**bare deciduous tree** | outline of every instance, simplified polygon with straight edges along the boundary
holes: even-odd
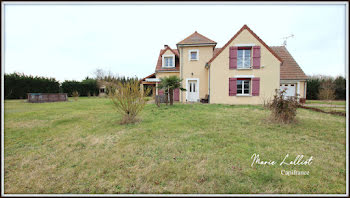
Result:
[[[335,88],[332,80],[330,79],[324,79],[321,83],[321,88],[319,92],[319,98],[322,100],[334,100],[335,98]]]

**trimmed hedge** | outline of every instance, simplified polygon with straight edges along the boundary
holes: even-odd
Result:
[[[346,79],[344,77],[340,76],[338,77],[334,80],[335,88],[335,92],[336,98],[334,99],[341,100],[346,100]]]
[[[327,80],[331,80],[335,90],[335,99],[338,100],[345,100],[346,98],[346,80],[343,76],[339,76],[334,79],[333,77],[329,76],[324,76],[318,75],[320,76],[309,76],[309,78],[307,81],[307,99],[310,100],[319,100],[319,91],[320,93],[322,83]]]
[[[91,79],[87,77],[86,79],[81,82],[77,81],[69,81],[67,80],[63,82],[61,86],[61,90],[63,93],[67,93],[69,97],[71,97],[74,91],[78,91],[79,95],[82,96],[95,95],[93,94],[97,95],[99,94],[99,90],[97,82],[95,79]]]
[[[7,99],[26,99],[27,97],[27,93],[59,93],[59,90],[60,86],[58,80],[57,82],[55,78],[50,78],[27,75],[22,74],[18,73],[14,73],[10,74],[5,74],[4,77],[4,98]]]
[[[308,100],[317,100],[318,98],[321,82],[320,79],[316,78],[309,78],[307,81],[307,94],[306,96]]]

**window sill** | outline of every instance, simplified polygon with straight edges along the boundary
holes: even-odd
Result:
[[[249,68],[237,68],[237,70],[253,70],[253,68],[251,67]]]
[[[175,68],[175,66],[162,66],[162,68]]]
[[[198,61],[200,59],[190,59],[190,61]]]
[[[253,95],[248,94],[238,94],[235,96],[240,97],[249,97]]]

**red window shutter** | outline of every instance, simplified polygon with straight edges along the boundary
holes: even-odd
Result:
[[[174,92],[173,97],[174,101],[179,101],[179,88],[175,88],[177,89],[174,89]]]
[[[238,47],[233,47],[235,46],[229,48],[229,69],[237,69],[237,55]]]
[[[260,67],[261,53],[260,46],[253,46],[253,69],[260,69]]]
[[[254,78],[252,80],[252,96],[259,96],[260,88],[260,78],[258,77]]]
[[[158,95],[164,95],[164,90],[162,89],[158,89]]]
[[[237,93],[237,78],[229,78],[229,96],[235,96]]]

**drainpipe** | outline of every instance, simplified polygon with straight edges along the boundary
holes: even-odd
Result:
[[[183,49],[184,48],[180,47],[180,78],[183,80],[183,71],[182,73],[183,67]],[[180,91],[180,101],[183,102],[183,91]],[[182,82],[183,85],[183,81]]]
[[[209,98],[208,99],[208,103],[210,103],[210,64],[206,63],[206,67],[208,68],[208,92]]]

